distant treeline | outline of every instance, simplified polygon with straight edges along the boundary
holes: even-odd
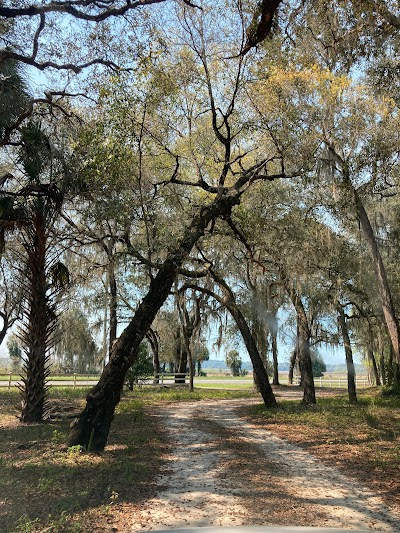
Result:
[[[212,369],[224,371],[228,372],[230,371],[225,362],[221,360],[216,360],[210,359],[210,360],[202,362],[202,368],[205,372],[208,369]],[[341,372],[346,373],[346,364],[326,364],[326,373],[335,372]],[[278,366],[280,372],[287,372],[289,369],[289,363],[283,363]],[[361,364],[355,364],[356,373],[365,373],[365,367]],[[246,361],[242,363],[242,369],[250,371],[252,370],[252,366],[250,362]]]

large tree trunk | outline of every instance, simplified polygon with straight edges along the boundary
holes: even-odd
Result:
[[[344,311],[340,303],[337,307],[339,316],[338,317],[342,335],[345,351],[348,381],[348,390],[349,402],[353,404],[357,403],[357,399],[355,379],[355,370],[351,346],[350,339],[345,316]]]
[[[159,310],[168,296],[174,282],[178,270],[188,256],[197,240],[203,235],[209,223],[218,217],[229,214],[233,206],[239,204],[239,195],[230,194],[218,197],[209,205],[201,207],[191,221],[178,245],[174,251],[170,252],[155,277],[151,282],[148,292],[140,304],[132,320],[115,343],[110,352],[110,360],[103,372],[98,383],[87,396],[87,404],[79,417],[74,423],[70,433],[69,440],[70,445],[81,445],[87,449],[102,451],[107,443],[108,436],[116,405],[119,403],[126,372],[136,359],[139,346]]]
[[[277,406],[275,397],[268,379],[268,375],[260,355],[256,344],[246,321],[240,310],[234,301],[230,300],[225,303],[227,308],[233,317],[240,331],[251,360],[254,372],[256,385],[264,401],[265,407],[273,407]]]
[[[378,291],[385,321],[393,349],[396,362],[400,364],[400,332],[399,323],[395,313],[391,291],[388,281],[386,271],[371,224],[363,204],[356,189],[352,184],[350,179],[346,178],[346,183],[353,193],[354,200],[357,212],[360,222],[370,253],[375,273]]]
[[[303,404],[311,405],[316,403],[315,389],[310,351],[310,345],[309,343],[310,335],[307,321],[304,321],[305,313],[304,316],[297,315],[298,322],[300,318],[298,344],[298,351],[299,365],[303,390]]]
[[[27,360],[25,364],[26,376],[21,379],[23,383],[20,388],[22,397],[22,410],[20,418],[22,422],[41,422],[45,413],[48,389],[45,384],[48,376],[48,362],[47,345],[50,323],[49,308],[47,294],[46,265],[46,233],[44,219],[42,213],[35,213],[25,246],[28,255],[26,283],[27,301],[26,317],[27,323],[21,335],[26,352]]]

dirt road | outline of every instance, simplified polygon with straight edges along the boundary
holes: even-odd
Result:
[[[336,469],[324,465],[307,452],[278,438],[271,433],[238,417],[236,409],[241,404],[241,400],[226,402],[203,401],[196,403],[179,403],[161,407],[158,414],[167,430],[171,444],[165,467],[159,482],[158,494],[132,513],[129,525],[125,514],[123,531],[130,532],[169,528],[246,525],[292,525],[374,529],[386,531],[400,531],[400,517],[394,515],[384,506],[384,502],[367,489],[348,479]]]

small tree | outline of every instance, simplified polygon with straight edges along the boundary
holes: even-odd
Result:
[[[326,373],[326,365],[322,357],[319,353],[319,352],[312,350],[311,353],[312,368],[313,376],[316,377],[322,377],[324,373],[325,371]]]
[[[59,320],[59,324],[57,330],[57,336],[60,340],[55,347],[55,354],[58,359],[58,364],[60,370],[77,372],[82,374],[86,373],[95,372],[97,368],[98,349],[89,324],[87,317],[81,309],[73,307],[62,314]]]
[[[20,343],[15,335],[11,335],[7,341],[7,346],[12,366],[12,371],[17,372],[20,370],[22,357],[22,351]]]
[[[202,362],[210,360],[209,359],[209,351],[207,347],[203,344],[198,344],[200,345],[195,346],[193,355],[194,361],[194,363],[197,367],[197,373],[199,377],[201,374],[201,370]]]
[[[129,390],[133,390],[134,384],[138,382],[139,379],[143,379],[148,376],[153,374],[154,370],[153,361],[146,343],[142,342],[139,347],[138,352],[138,356],[134,364],[131,366],[126,375],[126,383],[128,386]]]
[[[241,371],[242,360],[237,350],[230,350],[226,355],[225,359],[227,365],[231,370],[233,376],[239,376]]]

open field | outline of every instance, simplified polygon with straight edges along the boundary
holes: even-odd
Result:
[[[195,386],[201,388],[240,390],[252,389],[254,387],[252,375],[236,377],[227,374],[213,375],[194,377]],[[90,375],[82,375],[70,374],[60,375],[54,374],[49,377],[49,383],[54,387],[65,387],[69,386],[76,387],[80,387],[95,384],[98,380],[100,376]],[[315,378],[315,386],[320,387],[339,388],[346,389],[347,385],[347,378],[345,374],[340,373],[326,373],[322,378]],[[0,374],[0,387],[14,388],[20,380],[20,376],[16,374]],[[370,386],[366,374],[360,374],[356,379],[356,385],[360,388]],[[174,378],[169,374],[159,379],[160,383],[168,385],[174,383]],[[281,385],[288,384],[287,373],[281,373],[279,377]],[[154,377],[150,376],[140,384],[146,386],[152,386]],[[294,383],[298,383],[295,378]]]
[[[2,472],[0,479],[0,531],[9,533],[33,532],[44,530],[54,532],[111,531],[114,515],[122,516],[118,510],[122,507],[132,514],[153,494],[158,474],[169,445],[161,418],[155,416],[162,403],[192,400],[197,403],[207,399],[227,400],[242,397],[252,398],[258,405],[242,409],[241,414],[246,418],[256,422],[281,437],[305,447],[324,462],[337,466],[382,494],[393,507],[399,506],[400,480],[400,399],[395,397],[382,397],[372,390],[360,395],[360,405],[348,406],[345,397],[320,399],[317,406],[309,408],[300,405],[298,401],[281,401],[279,410],[266,411],[250,391],[217,391],[196,389],[193,394],[184,389],[156,389],[144,388],[126,394],[118,409],[111,431],[109,444],[103,455],[85,454],[77,447],[69,448],[64,444],[71,419],[81,408],[86,389],[54,388],[51,392],[51,417],[46,424],[20,425],[16,418],[18,399],[16,391],[0,391],[0,461]]]

